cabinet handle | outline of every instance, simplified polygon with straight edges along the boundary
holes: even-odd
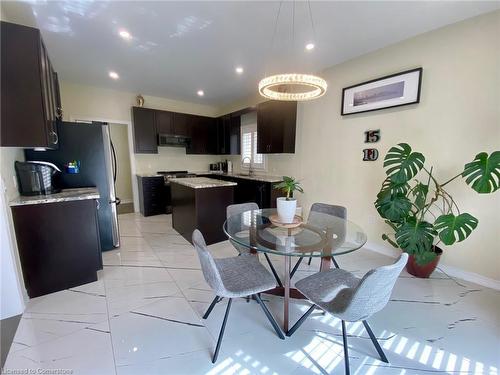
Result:
[[[51,131],[50,134],[54,136],[53,144],[58,144],[58,135],[55,131]]]

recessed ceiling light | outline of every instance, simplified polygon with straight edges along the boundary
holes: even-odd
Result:
[[[126,30],[122,30],[120,31],[119,32],[119,36],[126,40],[130,40],[132,38],[131,34],[127,31]]]
[[[239,66],[235,68],[235,72],[238,74],[242,74],[244,71],[243,67]]]
[[[308,43],[307,45],[306,43],[305,49],[309,51],[314,49],[315,47],[316,46],[312,43]]]
[[[204,91],[202,90],[198,90],[197,93],[198,96],[204,96]]]
[[[118,73],[114,72],[115,71],[110,71],[109,73],[109,77],[115,80],[119,79],[119,77]]]

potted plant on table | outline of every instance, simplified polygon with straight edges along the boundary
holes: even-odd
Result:
[[[292,177],[284,176],[282,182],[278,183],[274,186],[276,189],[280,189],[282,192],[286,193],[286,197],[281,197],[277,198],[277,209],[278,215],[280,222],[285,224],[293,222],[296,210],[296,204],[297,202],[295,198],[293,198],[293,192],[296,191],[303,193],[303,190],[298,181]]]
[[[441,184],[433,175],[433,168],[425,168],[425,156],[418,152],[414,152],[408,144],[400,143],[389,150],[384,160],[387,177],[384,181],[375,201],[375,206],[379,214],[394,231],[390,234],[383,234],[381,238],[410,255],[407,266],[408,273],[420,277],[429,277],[437,265],[442,251],[439,247],[441,242],[448,246],[466,239],[478,225],[478,220],[469,213],[461,212],[456,202],[444,187],[461,176],[473,190],[481,194],[493,193],[500,188],[500,151],[495,151],[489,155],[485,152],[478,153],[472,162],[465,164],[463,171]],[[421,180],[413,179],[422,171],[426,174]]]

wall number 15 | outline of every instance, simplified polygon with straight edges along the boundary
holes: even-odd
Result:
[[[374,143],[379,141],[380,139],[380,130],[369,130],[365,132],[364,131],[365,137],[365,143]]]

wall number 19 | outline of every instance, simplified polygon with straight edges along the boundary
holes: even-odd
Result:
[[[365,132],[364,131],[365,137],[365,143],[374,143],[379,141],[380,139],[380,130],[369,130]]]

